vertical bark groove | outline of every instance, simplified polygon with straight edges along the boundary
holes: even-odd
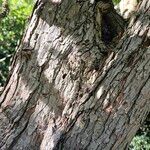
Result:
[[[144,1],[140,4],[139,13],[142,11],[141,15],[132,20],[133,24],[129,26],[122,39],[118,40],[120,37],[119,33],[123,31],[122,23],[123,22],[113,9],[110,13],[104,15],[98,5],[90,3],[90,1],[74,1],[65,0],[59,3],[59,1],[45,1],[39,0],[34,9],[29,27],[24,36],[13,63],[12,74],[1,96],[0,104],[0,149],[5,150],[9,149],[16,150],[24,149],[35,150],[39,149],[44,150],[60,149],[69,150],[81,149],[92,150],[110,150],[121,150],[127,148],[129,143],[142,122],[150,106],[149,101],[150,94],[148,90],[150,83],[150,75],[149,65],[150,67],[149,47],[144,45],[146,40],[149,37],[149,20],[146,13],[150,8],[148,0],[146,0],[148,7],[143,9]],[[109,26],[106,22],[110,20],[115,37],[117,35],[118,44],[108,41],[102,41],[104,34],[104,30]],[[106,35],[112,34],[110,30]],[[102,30],[102,26],[107,27]]]

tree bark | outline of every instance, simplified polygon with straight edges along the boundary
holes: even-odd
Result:
[[[104,12],[100,6],[100,2],[67,0],[60,1],[56,0],[46,1],[39,0],[36,4],[31,19],[29,26],[13,59],[11,66],[10,76],[1,96],[0,103],[0,149],[3,150],[66,150],[120,150],[127,149],[133,137],[146,117],[150,107],[150,50],[149,46],[150,42],[150,22],[149,18],[150,4],[150,0],[143,0],[140,5],[136,16],[131,21],[129,26],[121,39],[120,34],[123,30],[122,24],[123,22],[113,9],[109,12]],[[110,40],[107,36],[113,36]]]

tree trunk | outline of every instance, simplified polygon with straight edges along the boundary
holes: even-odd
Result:
[[[86,1],[78,0],[62,0],[57,0],[45,1],[39,0],[35,6],[29,26],[13,59],[11,66],[10,77],[1,96],[0,103],[0,149],[3,150],[67,150],[120,150],[127,149],[130,142],[144,120],[150,108],[150,51],[149,47],[150,41],[150,22],[149,18],[150,4],[150,0],[143,0],[139,7],[137,14],[131,21],[129,26],[121,39],[120,37],[122,30],[122,20],[113,9],[111,3]],[[101,8],[101,4],[107,7]]]

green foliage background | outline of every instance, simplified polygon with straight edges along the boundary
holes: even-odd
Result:
[[[13,51],[14,52],[18,42],[20,40],[28,18],[31,13],[33,6],[33,0],[9,0],[9,5],[10,11],[8,15],[4,19],[0,20],[0,86],[3,86],[6,80],[8,72],[8,68],[11,56],[13,55]],[[0,5],[2,5],[2,0],[0,0]]]
[[[6,80],[8,73],[8,67],[10,62],[10,58],[11,58],[16,48],[18,42],[21,38],[25,27],[27,25],[28,19],[32,11],[34,3],[33,0],[9,0],[9,4],[10,10],[9,14],[4,19],[0,20],[0,86],[3,86]],[[130,148],[130,149],[135,150],[150,150],[150,119],[149,121],[147,117],[147,121],[146,121],[144,126],[141,127],[137,134],[132,141]],[[120,0],[114,0],[114,4],[118,4]],[[3,0],[0,0],[0,6],[1,8],[2,1]]]

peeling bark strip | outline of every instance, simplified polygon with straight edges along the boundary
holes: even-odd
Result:
[[[68,0],[58,1],[44,1],[38,0],[35,6],[31,21],[27,31],[13,61],[11,75],[7,84],[1,96],[0,103],[0,150],[57,150],[61,149],[66,150],[122,150],[127,148],[130,142],[146,116],[150,107],[150,93],[149,89],[150,85],[150,50],[149,46],[150,34],[150,22],[149,18],[150,4],[149,0],[142,1],[137,15],[133,18],[132,23],[128,28],[122,39],[115,45],[114,39],[108,42],[103,39],[104,29],[112,29],[108,32],[113,38],[122,31],[122,20],[112,8],[110,13],[103,14],[101,10],[98,6],[98,2]]]

